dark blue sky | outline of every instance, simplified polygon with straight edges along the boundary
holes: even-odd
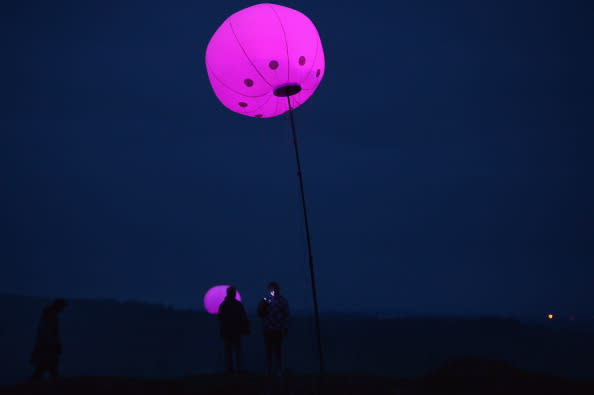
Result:
[[[318,27],[326,54],[326,75],[315,95],[295,113],[299,132],[322,310],[427,313],[539,314],[546,311],[591,315],[594,310],[594,44],[592,1],[324,1],[279,2],[306,13]],[[262,120],[243,117],[224,108],[212,93],[203,63],[209,37],[229,14],[255,3],[242,1],[21,1],[4,8],[0,20],[1,69],[0,142],[0,292],[54,296],[134,299],[199,307],[203,292],[212,284],[236,283],[252,310],[268,280],[279,280],[295,309],[310,309],[310,292],[297,179],[287,119]]]

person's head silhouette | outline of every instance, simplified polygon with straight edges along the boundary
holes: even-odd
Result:
[[[227,298],[231,299],[235,299],[237,291],[235,287],[231,286],[229,288],[228,286],[226,293],[227,291]]]
[[[276,296],[280,295],[280,287],[278,283],[274,282],[270,282],[268,286],[268,290],[271,296]]]
[[[67,305],[66,301],[62,298],[55,299],[52,305],[53,309],[57,312],[62,312],[65,308]]]

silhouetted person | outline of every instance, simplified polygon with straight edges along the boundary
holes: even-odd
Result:
[[[249,322],[243,304],[235,299],[236,295],[236,288],[230,286],[227,290],[227,295],[225,299],[219,307],[218,315],[220,322],[220,334],[224,341],[226,371],[230,373],[234,371],[234,359],[237,371],[241,371],[241,336],[249,333]]]
[[[258,315],[262,318],[263,324],[263,331],[265,344],[267,364],[267,374],[280,376],[283,372],[282,367],[282,347],[283,339],[288,335],[288,325],[290,314],[288,302],[280,293],[280,286],[275,282],[271,282],[268,286],[268,296],[262,299],[258,306]]]
[[[40,380],[46,372],[53,378],[58,377],[58,370],[59,360],[62,349],[59,331],[59,325],[58,314],[62,312],[66,306],[66,301],[60,298],[55,300],[52,304],[44,308],[41,317],[37,331],[36,342],[32,353],[31,362],[35,367],[32,380]]]

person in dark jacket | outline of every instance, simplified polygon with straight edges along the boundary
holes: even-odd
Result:
[[[290,315],[289,305],[287,300],[280,292],[280,286],[275,282],[271,282],[268,286],[268,296],[262,299],[258,306],[258,314],[262,321],[267,363],[267,373],[269,376],[274,375],[281,376],[283,372],[282,361],[282,344],[288,333],[288,326]]]
[[[249,334],[249,322],[246,312],[242,303],[236,299],[236,287],[229,287],[227,290],[227,295],[225,299],[219,307],[218,315],[220,322],[220,334],[224,342],[226,372],[233,373],[235,364],[238,372],[241,371],[241,336]]]
[[[41,380],[46,372],[53,378],[58,377],[58,371],[59,359],[62,352],[61,340],[59,333],[59,325],[58,314],[62,312],[66,306],[66,301],[60,298],[55,300],[52,304],[44,308],[41,317],[37,331],[37,335],[31,358],[31,362],[35,367],[32,379],[34,381]]]

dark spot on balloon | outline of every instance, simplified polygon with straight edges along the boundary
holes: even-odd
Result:
[[[255,116],[255,117],[260,118],[264,117],[263,116],[263,114],[258,114],[256,115]]]
[[[316,73],[316,77],[319,77],[321,72],[321,71],[319,68]]]
[[[247,79],[244,80],[244,84],[248,87],[254,86],[252,85],[254,84],[252,79],[247,78]]]
[[[239,106],[244,108],[248,106],[248,104],[244,102],[239,102],[239,104],[238,102]]]
[[[298,59],[299,65],[303,66],[306,62],[306,58],[304,56],[300,56],[299,61]]]
[[[274,60],[273,60],[269,62],[269,67],[273,70],[277,69],[279,65],[278,61]]]

